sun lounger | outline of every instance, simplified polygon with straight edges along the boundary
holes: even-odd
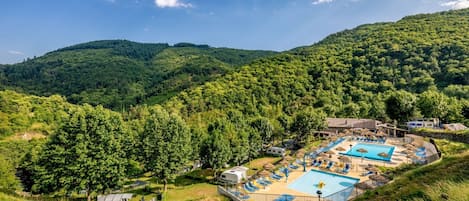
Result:
[[[275,179],[279,180],[283,178],[283,176],[273,173],[272,173],[271,177]]]
[[[289,168],[294,169],[298,169],[299,167],[300,166],[290,164],[289,167]]]
[[[257,190],[261,189],[259,187],[254,185],[252,182],[248,182],[248,184],[247,182],[248,186],[256,190]]]
[[[311,164],[311,166],[314,166],[317,161],[318,160],[314,159]]]
[[[318,167],[324,162],[322,160],[318,160],[313,166]]]
[[[331,169],[333,167],[334,163],[333,161],[330,161],[326,168],[327,169]]]
[[[269,184],[269,185],[273,183],[273,182],[269,180],[264,178],[260,178],[259,180],[263,181],[265,183]]]
[[[360,175],[362,176],[366,176],[374,174],[374,172],[370,171],[366,172],[365,172]]]
[[[345,174],[347,174],[350,170],[350,166],[351,168],[350,164],[347,163],[344,168],[342,172]]]
[[[257,190],[255,189],[251,187],[250,187],[246,182],[243,186],[246,191],[250,192],[254,192]]]

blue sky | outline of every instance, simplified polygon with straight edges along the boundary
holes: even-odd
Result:
[[[395,21],[407,15],[419,13],[424,13],[469,7],[469,0],[13,0],[15,1],[0,1],[0,63],[13,63],[21,61],[26,57],[40,56],[47,52],[63,47],[93,40],[116,39],[126,39],[139,42],[168,43],[188,42],[219,47],[227,47],[247,49],[286,50],[299,46],[309,45],[320,40],[331,33],[352,28],[360,24],[387,21]]]

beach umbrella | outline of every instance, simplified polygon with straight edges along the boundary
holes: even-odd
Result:
[[[270,163],[267,163],[263,165],[263,168],[267,170],[271,170],[274,169],[275,166],[274,165]]]
[[[328,141],[323,141],[320,145],[320,147],[327,147],[329,143]]]
[[[356,151],[362,154],[362,161],[363,163],[364,154],[369,152],[367,151],[369,150],[367,150],[363,148],[359,148],[361,149],[357,149]]]
[[[372,175],[368,177],[370,178],[368,179],[379,182],[380,183],[385,183],[389,182],[389,179],[386,178],[381,175]]]
[[[290,162],[294,160],[294,158],[288,155],[284,157],[284,160],[289,161],[290,161]]]
[[[346,151],[346,149],[342,147],[337,147],[336,150],[339,151]]]
[[[370,167],[367,167],[364,169],[372,172],[377,172],[381,171],[377,168],[373,166],[368,166]]]
[[[323,152],[317,155],[320,157],[327,157],[329,156],[325,153]]]
[[[331,150],[329,150],[323,153],[330,154],[335,154],[335,152]]]
[[[288,162],[288,161],[284,159],[285,160],[283,160],[279,163],[284,166],[286,166],[290,164],[290,162]]]
[[[373,187],[367,183],[366,182],[362,182],[360,183],[356,183],[354,186],[359,189],[366,190],[374,189],[373,188]]]
[[[310,147],[310,152],[314,153],[319,149],[316,147],[312,147],[311,149]]]
[[[406,144],[403,146],[409,150],[414,149],[416,148],[411,144]]]
[[[385,159],[386,158],[390,157],[389,156],[389,154],[384,152],[382,152],[377,155]],[[383,165],[385,165],[385,163],[383,159]]]
[[[379,131],[376,135],[376,136],[381,137],[383,137],[387,135],[381,131]]]
[[[351,158],[344,156],[339,156],[339,158],[338,159],[342,162],[347,163],[351,163],[352,162]]]
[[[296,155],[296,157],[301,158],[303,158],[305,154],[306,151],[304,149],[300,149],[295,153]]]
[[[411,144],[417,147],[422,147],[424,143],[425,142],[421,139],[414,139],[414,140]]]
[[[407,150],[404,150],[400,153],[409,154],[415,153],[413,151],[409,150],[405,149]]]
[[[263,171],[258,172],[258,175],[262,177],[268,177],[271,173],[265,170],[261,170]]]

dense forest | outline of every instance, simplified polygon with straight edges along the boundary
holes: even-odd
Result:
[[[10,65],[0,66],[0,80],[1,88],[14,90],[37,95],[49,96],[55,94],[64,95],[71,103],[88,103],[94,105],[100,104],[115,110],[121,110],[133,105],[146,103],[150,104],[159,103],[173,96],[182,90],[194,87],[230,72],[258,58],[274,54],[272,51],[254,51],[223,48],[213,48],[206,45],[196,45],[188,43],[181,43],[171,46],[167,44],[146,44],[120,40],[108,40],[104,41],[97,41],[71,46],[48,53],[41,57],[30,59],[21,63]]]
[[[172,46],[164,44],[142,44],[125,41],[100,41],[71,46],[19,64],[0,66],[0,80],[5,91],[0,91],[0,165],[0,174],[9,175],[0,186],[15,189],[19,188],[36,193],[63,195],[84,190],[88,195],[120,187],[125,179],[148,172],[165,185],[194,161],[200,161],[204,167],[220,170],[227,164],[240,164],[258,157],[261,147],[289,137],[301,145],[312,131],[325,128],[325,117],[375,118],[388,122],[402,123],[414,117],[438,117],[444,122],[461,122],[469,126],[469,39],[466,34],[469,29],[469,9],[439,13],[411,16],[394,23],[382,23],[366,25],[334,34],[315,44],[280,53],[212,48],[206,46],[183,43]],[[42,138],[28,142],[11,140],[28,133],[39,133]],[[53,96],[43,97],[23,94],[19,92]],[[22,184],[12,175],[15,171]]]
[[[279,123],[277,119],[283,115],[292,116],[305,107],[313,107],[324,112],[330,117],[350,117],[375,118],[387,121],[395,120],[402,122],[413,117],[437,117],[446,122],[462,122],[468,125],[469,75],[469,39],[466,34],[469,29],[469,9],[431,14],[411,16],[394,23],[382,23],[366,25],[334,34],[314,45],[297,48],[270,58],[257,60],[240,70],[191,90],[182,92],[176,97],[165,103],[166,107],[175,109],[190,122],[200,119],[210,119],[210,116],[226,114],[231,108],[251,117],[263,116]]]

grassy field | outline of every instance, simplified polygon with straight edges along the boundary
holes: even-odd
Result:
[[[409,171],[398,171],[393,182],[389,184],[367,192],[355,199],[359,201],[364,200],[409,200],[413,201],[428,200],[449,200],[458,201],[469,200],[469,167],[469,145],[455,142],[450,142],[446,140],[434,140],[443,154],[442,159],[434,163],[413,169],[404,167],[398,169]]]
[[[196,184],[185,186],[181,186],[179,187],[172,185],[169,186],[168,191],[166,195],[166,201],[194,201],[198,200],[203,201],[225,201],[229,200],[222,196],[217,193],[216,186],[211,184],[205,183]],[[140,201],[143,195],[145,198],[145,200],[149,200],[157,196],[156,189],[162,187],[161,185],[151,184],[151,193],[147,192],[143,189],[135,190],[130,192],[135,194],[131,201]]]

